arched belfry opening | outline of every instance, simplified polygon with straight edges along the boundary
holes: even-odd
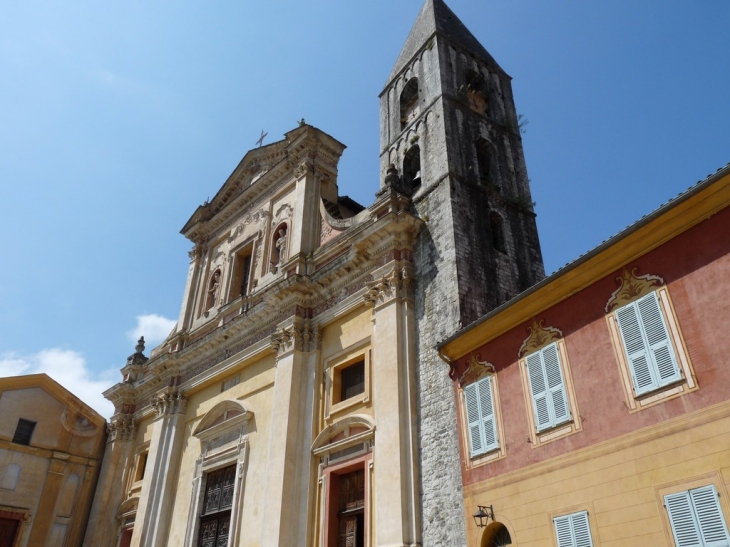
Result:
[[[403,162],[403,183],[405,188],[409,193],[414,191],[421,183],[421,159],[420,148],[417,144],[410,147],[406,153]]]
[[[417,117],[418,113],[419,92],[418,85],[418,79],[414,77],[409,80],[404,87],[400,97],[400,115],[401,129],[403,129],[412,121]]]
[[[480,114],[487,115],[488,111],[488,99],[487,84],[483,76],[479,72],[472,70],[467,70],[466,75],[466,95],[470,108]]]
[[[499,191],[499,187],[496,183],[497,178],[494,173],[495,167],[493,159],[494,155],[493,146],[486,139],[480,138],[475,142],[479,182],[484,186],[493,186]]]
[[[489,216],[491,233],[492,244],[493,248],[503,253],[506,253],[506,249],[504,231],[504,222],[500,214],[496,212],[491,212]]]
[[[507,528],[501,522],[494,522],[486,527],[482,535],[480,547],[504,547],[512,544],[511,536]]]

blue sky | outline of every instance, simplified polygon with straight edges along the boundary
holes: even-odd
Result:
[[[30,2],[0,3],[0,325],[0,375],[46,371],[106,415],[110,411],[98,393],[115,382],[141,328],[148,339],[158,344],[179,312],[191,244],[178,232],[197,206],[215,193],[264,128],[271,143],[303,118],[348,145],[340,165],[339,191],[369,205],[378,187],[378,96],[421,5],[421,0],[218,2]],[[529,120],[523,140],[547,271],[554,271],[730,161],[728,2],[633,1],[451,0],[449,5],[512,77],[518,111]]]

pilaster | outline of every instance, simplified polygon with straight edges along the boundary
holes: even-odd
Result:
[[[154,423],[147,463],[148,469],[143,482],[134,530],[131,543],[132,547],[161,547],[167,545],[167,537],[169,533],[171,512],[172,511],[180,459],[182,451],[182,442],[187,401],[186,397],[172,386],[160,392],[152,404],[157,417]]]
[[[136,435],[137,427],[133,417],[129,414],[118,413],[112,417],[110,422],[107,426],[107,443],[103,458],[84,541],[84,546],[89,547],[100,545],[115,545],[117,528],[116,513],[125,496],[125,490],[120,486],[124,484],[124,474],[129,469],[133,450],[133,441]]]
[[[311,421],[306,418],[311,415],[313,383],[313,372],[308,365],[306,354],[310,346],[308,330],[304,328],[303,321],[298,319],[291,326],[281,329],[271,337],[272,348],[277,352],[277,359],[269,442],[266,489],[264,500],[263,522],[265,523],[261,539],[261,547],[287,547],[298,544],[306,534],[300,516],[307,511],[310,453],[307,441],[311,439]]]
[[[374,274],[377,280],[370,283],[368,292],[364,296],[365,302],[373,308],[373,401],[377,431],[374,447],[374,523],[375,545],[402,547],[420,545],[420,514],[417,488],[419,481],[416,430],[415,353],[413,334],[415,330],[412,306],[411,285],[412,273],[410,263],[391,262]]]

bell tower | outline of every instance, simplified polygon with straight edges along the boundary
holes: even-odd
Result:
[[[385,174],[382,185],[393,185],[410,196],[417,214],[426,223],[419,236],[415,257],[415,309],[418,333],[419,385],[418,407],[424,547],[466,544],[461,486],[461,469],[455,408],[451,384],[445,366],[434,349],[436,344],[542,279],[544,271],[522,145],[520,121],[514,105],[510,78],[442,0],[426,0],[381,94],[381,171]]]

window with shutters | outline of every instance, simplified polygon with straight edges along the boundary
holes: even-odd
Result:
[[[495,417],[495,413],[491,375],[466,386],[463,390],[465,411],[469,442],[470,457],[475,457],[490,452],[499,448],[499,439]]]
[[[719,500],[718,492],[715,486],[711,484],[701,487],[664,495],[664,502],[676,547],[730,547],[730,536]]]
[[[553,519],[558,547],[594,547],[593,541],[590,529],[589,517],[587,511],[581,511],[572,514],[555,517]]]
[[[662,287],[615,309],[607,318],[625,390],[630,411],[635,411],[698,388],[691,365],[683,343],[680,331],[666,287]]]
[[[562,338],[526,355],[520,361],[520,366],[529,418],[531,441],[533,448],[545,443],[576,432],[582,429],[580,417],[578,411],[564,340]]]

